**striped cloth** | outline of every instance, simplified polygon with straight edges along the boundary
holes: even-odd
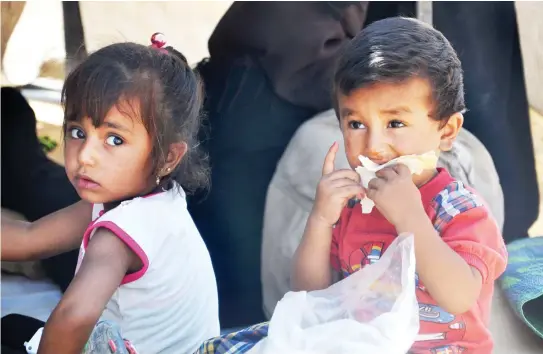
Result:
[[[456,216],[471,209],[482,206],[483,204],[476,195],[466,188],[464,184],[460,181],[454,181],[448,185],[435,197],[433,206],[436,211],[436,217],[433,223],[436,230],[441,233],[445,226]]]
[[[264,322],[241,330],[210,339],[204,342],[194,354],[225,354],[246,353],[256,345],[257,343],[268,335],[268,322]]]

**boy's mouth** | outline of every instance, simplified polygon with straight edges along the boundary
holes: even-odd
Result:
[[[385,159],[381,158],[382,159],[376,159],[370,158],[368,159],[374,163],[374,164],[379,165],[383,165],[387,163],[393,159],[394,158],[389,159]]]

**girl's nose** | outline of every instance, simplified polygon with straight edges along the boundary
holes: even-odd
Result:
[[[78,158],[80,165],[85,166],[89,166],[91,167],[95,165],[97,160],[97,143],[93,138],[87,137],[79,152]]]

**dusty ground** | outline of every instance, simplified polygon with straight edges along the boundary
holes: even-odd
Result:
[[[38,130],[39,135],[46,135],[60,142],[61,138],[60,124],[62,123],[62,111],[59,105],[37,102],[30,102],[35,110],[39,121]],[[538,174],[540,194],[543,195],[543,116],[532,110],[531,112],[532,132],[534,140],[534,147],[536,154],[536,166]],[[539,217],[530,230],[531,236],[539,236],[543,235],[543,205],[540,205],[540,212]],[[50,155],[52,159],[60,163],[63,161],[62,154],[62,148],[59,143],[59,147],[54,150]]]

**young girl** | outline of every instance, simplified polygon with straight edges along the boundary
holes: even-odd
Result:
[[[95,52],[68,76],[63,91],[66,172],[82,201],[32,223],[2,221],[2,260],[23,260],[44,258],[80,247],[80,255],[74,279],[45,325],[38,353],[81,353],[98,321],[109,320],[117,324],[123,334],[140,353],[192,353],[204,340],[219,334],[218,303],[215,277],[208,251],[187,210],[185,192],[207,187],[208,175],[206,165],[197,148],[197,133],[201,123],[202,88],[199,80],[182,55],[171,47],[165,47],[160,34],[155,34],[149,47],[132,43],[113,44]]]

